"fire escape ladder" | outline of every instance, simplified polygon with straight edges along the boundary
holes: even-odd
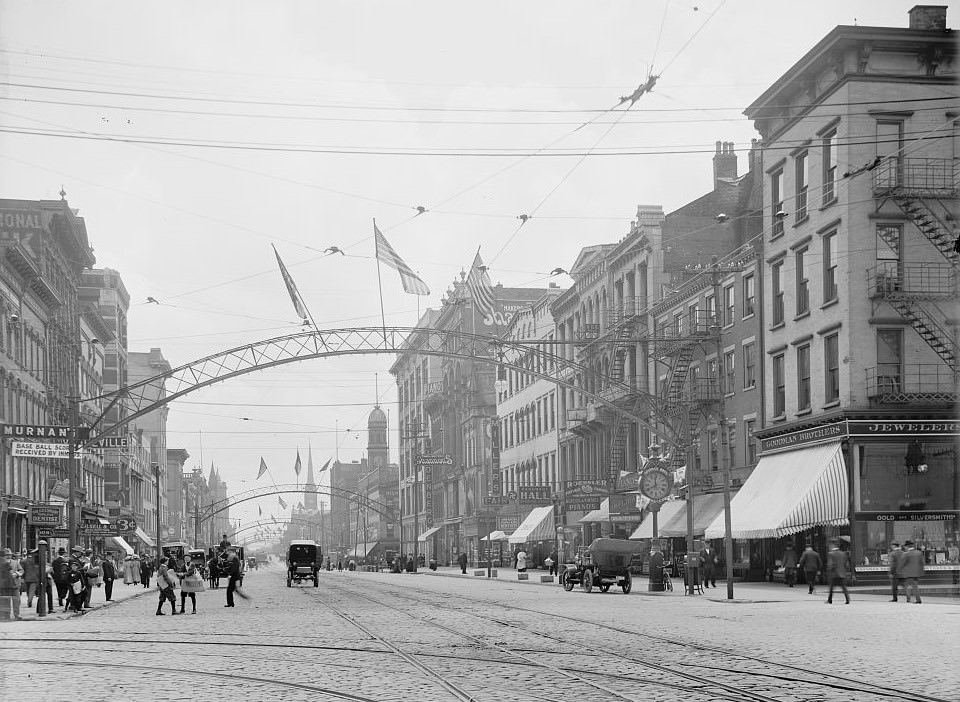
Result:
[[[625,380],[623,374],[627,352],[630,347],[629,341],[633,335],[632,324],[624,324],[617,330],[613,356],[613,361],[611,369],[611,376],[616,380],[621,381]]]
[[[911,195],[894,195],[893,199],[904,213],[908,215],[913,223],[944,257],[950,263],[956,265],[960,260],[960,256],[954,248],[954,238],[950,234],[950,230],[931,208],[923,200]]]
[[[630,422],[618,413],[612,433],[612,438],[610,452],[610,474],[614,480],[619,477],[620,472],[624,470],[624,461],[626,449],[628,433]]]
[[[689,344],[676,349],[671,366],[671,371],[666,383],[665,394],[667,405],[672,408],[676,408],[684,402],[683,388],[686,382],[687,375],[694,353],[694,345]]]
[[[924,340],[948,365],[952,370],[957,371],[957,351],[953,338],[916,299],[911,299],[905,295],[889,295],[886,299],[898,312],[917,332]]]

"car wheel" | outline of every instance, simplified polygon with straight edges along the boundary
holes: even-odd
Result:
[[[584,570],[582,577],[581,584],[586,593],[591,593],[593,586],[593,576],[592,572],[588,570]]]
[[[628,572],[623,580],[622,579],[621,586],[624,594],[629,594],[632,588],[632,577],[629,572]]]

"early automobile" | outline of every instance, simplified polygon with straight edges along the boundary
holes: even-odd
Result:
[[[289,545],[287,559],[287,587],[291,587],[293,583],[299,584],[305,580],[312,580],[314,587],[318,587],[318,573],[320,569],[322,560],[321,548],[313,540],[292,540]]]
[[[191,564],[199,570],[204,580],[207,580],[209,576],[208,571],[206,553],[203,548],[193,548],[186,551],[191,560]]]
[[[642,548],[637,542],[623,539],[597,538],[588,547],[580,549],[575,563],[563,565],[559,580],[565,591],[570,591],[579,583],[588,594],[595,585],[605,594],[613,585],[621,587],[624,594],[628,594],[632,587],[632,578],[630,568],[633,555]]]

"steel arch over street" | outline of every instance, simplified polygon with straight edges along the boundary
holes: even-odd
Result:
[[[364,327],[308,331],[256,342],[211,355],[99,397],[107,401],[107,407],[94,426],[98,424],[114,404],[125,401],[128,411],[124,419],[98,429],[95,435],[104,436],[131,421],[191,392],[237,376],[298,361],[335,356],[411,352],[489,362],[569,388],[623,416],[628,417],[676,447],[685,445],[680,431],[661,411],[662,404],[655,395],[642,391],[620,380],[601,375],[585,366],[527,344],[498,339],[494,337],[447,330],[404,327]],[[639,398],[658,416],[661,426],[656,426],[632,409],[625,409],[610,398],[616,395]],[[595,380],[601,389],[595,392],[586,389],[586,378]],[[93,444],[94,437],[83,445]]]
[[[215,515],[240,503],[270,495],[277,495],[290,493],[303,494],[307,492],[305,485],[301,484],[288,484],[276,485],[272,484],[243,492],[209,504],[202,509],[199,514],[200,522],[205,522]],[[355,502],[360,506],[365,507],[389,520],[396,520],[396,513],[386,504],[370,499],[363,495],[355,492],[334,487],[316,487],[313,492],[319,495],[326,495],[332,497],[342,497]]]

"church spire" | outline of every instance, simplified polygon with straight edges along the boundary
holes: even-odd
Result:
[[[303,506],[308,510],[312,510],[316,511],[318,508],[318,502],[317,487],[315,483],[315,479],[312,458],[312,448],[308,442],[307,478],[306,479]]]

